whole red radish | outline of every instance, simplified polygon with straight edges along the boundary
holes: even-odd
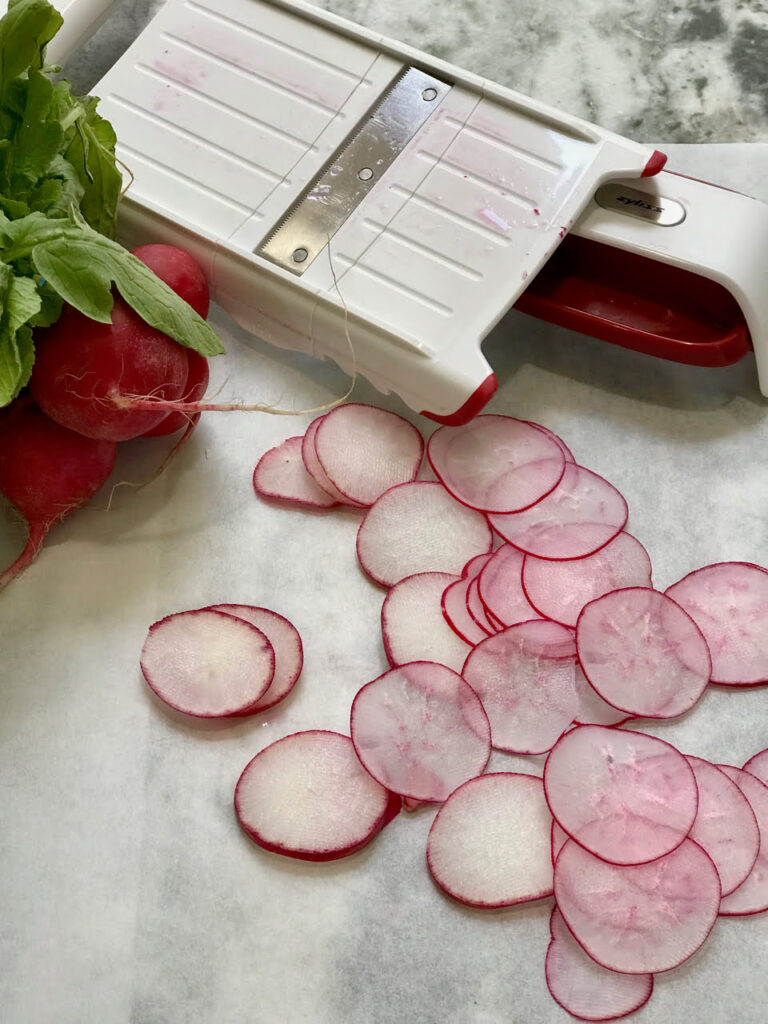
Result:
[[[114,465],[117,447],[114,441],[87,438],[57,424],[44,415],[28,396],[17,401],[0,420],[0,491],[29,523],[28,542],[18,559],[0,575],[0,588],[8,584],[35,558],[50,527],[90,499],[108,478]]]
[[[188,369],[187,380],[183,395],[183,400],[191,402],[198,402],[204,397],[209,381],[209,369],[207,359],[192,349],[187,349]],[[166,414],[159,424],[144,432],[143,436],[148,437],[165,436],[186,427],[193,427],[198,421],[201,413],[194,413],[190,414],[179,411],[173,411]]]

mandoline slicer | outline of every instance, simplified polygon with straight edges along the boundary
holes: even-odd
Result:
[[[396,392],[414,409],[440,422],[460,424],[479,411],[495,390],[496,380],[481,351],[482,340],[510,306],[622,345],[688,363],[723,366],[754,348],[762,391],[768,395],[768,207],[748,197],[660,170],[665,156],[296,0],[170,0],[95,90],[120,139],[119,155],[136,176],[120,212],[122,240],[129,246],[152,240],[174,242],[197,254],[208,275],[213,298],[246,328],[277,345],[327,357],[351,369],[347,322],[358,370],[383,392]]]

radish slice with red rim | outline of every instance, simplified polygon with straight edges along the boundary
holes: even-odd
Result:
[[[628,974],[658,973],[677,967],[691,957],[707,938],[717,917],[720,900],[720,881],[712,860],[696,842],[686,839],[675,850],[652,862],[636,865],[610,864],[594,856],[571,840],[562,849],[555,864],[554,889],[556,902],[570,931],[589,957],[608,969]]]
[[[768,910],[768,787],[748,772],[725,765],[717,765],[739,788],[748,801],[755,815],[760,835],[760,842],[758,855],[754,865],[746,879],[732,892],[723,898],[720,907],[720,914],[728,916],[752,915]]]
[[[349,499],[337,489],[328,476],[318,458],[315,447],[315,438],[320,425],[324,417],[321,416],[312,421],[305,432],[302,442],[302,457],[307,471],[320,487],[330,495],[338,504],[349,505],[353,507],[366,507]]]
[[[399,812],[400,800],[374,780],[359,763],[350,739],[336,732],[313,730],[289,735],[271,744],[253,758],[240,776],[235,791],[235,810],[239,823],[248,836],[264,849],[287,856],[308,861],[327,861],[351,855],[366,845]]]
[[[466,602],[468,611],[470,616],[477,624],[483,632],[484,636],[490,636],[498,631],[498,627],[490,621],[486,610],[479,595],[479,582],[476,576],[471,580],[467,590]]]
[[[553,818],[552,823],[550,842],[551,859],[554,866],[554,864],[561,849],[569,839],[569,837]]]
[[[541,779],[531,775],[512,773],[492,773],[470,780],[453,792],[440,809],[430,829],[427,844],[427,863],[433,878],[439,887],[458,902],[478,908],[498,908],[543,898],[552,894],[553,874],[549,853],[552,820],[544,798]]]
[[[461,575],[462,577],[471,579],[477,577],[492,556],[491,551],[475,556],[469,560],[462,570]]]
[[[574,723],[585,725],[589,724],[609,726],[614,726],[630,720],[633,716],[614,707],[603,699],[594,689],[587,680],[580,666],[577,666],[575,677],[575,685],[578,701],[578,709],[574,718]]]
[[[291,692],[301,673],[303,665],[303,645],[298,631],[288,619],[273,610],[261,607],[241,604],[222,604],[210,606],[212,610],[224,612],[244,620],[263,632],[274,650],[275,660],[274,676],[267,690],[257,702],[245,713],[249,714],[263,711],[274,706],[281,701]]]
[[[652,974],[624,974],[602,967],[589,957],[570,932],[557,906],[554,906],[550,920],[551,939],[545,962],[545,974],[548,989],[554,1000],[571,1015],[586,1021],[610,1021],[624,1017],[638,1010],[648,1002],[653,990],[654,979]]]
[[[483,641],[468,655],[462,674],[478,695],[489,717],[494,748],[511,753],[536,754],[548,751],[572,721],[578,708],[574,679],[576,667],[575,646],[572,630],[542,619],[513,626]]]
[[[711,660],[706,642],[698,627],[683,609],[663,593],[646,588],[628,588],[608,593],[585,606],[577,621],[576,638],[578,658],[587,679],[598,694],[608,703],[637,717],[672,718],[689,711],[699,700],[708,684],[711,672]]]
[[[652,587],[651,560],[645,548],[631,535],[622,530],[613,540],[592,555],[569,561],[554,561],[526,555],[522,570],[522,585],[527,599],[540,615],[574,628],[581,609],[588,603],[613,590],[631,587]]]
[[[492,534],[484,515],[457,503],[438,482],[418,481],[392,487],[376,501],[365,516],[357,535],[357,554],[363,570],[375,581],[389,587],[408,576],[418,573],[436,571],[459,574],[468,561],[476,555],[490,551],[492,544]]]
[[[447,622],[460,638],[470,645],[475,645],[487,638],[488,633],[484,631],[470,614],[467,603],[467,592],[473,580],[465,578],[461,578],[447,586],[442,596],[441,603],[443,614]]]
[[[444,616],[441,607],[442,595],[448,585],[460,578],[448,573],[422,573],[405,578],[392,587],[383,603],[381,615],[382,633],[385,652],[392,667],[415,661],[432,661],[460,672],[471,647],[451,628]]]
[[[756,565],[739,562],[726,562],[710,565],[696,570],[668,588],[666,593],[685,609],[700,628],[708,644],[713,661],[712,682],[727,685],[751,685],[768,682],[768,631],[766,624],[768,613],[768,571]]]
[[[427,454],[433,469],[448,491],[462,503],[480,511],[504,513],[524,509],[538,501],[558,484],[565,466],[563,451],[557,443],[544,432],[524,421],[500,415],[480,415],[462,427],[443,426],[433,433],[428,444]]]
[[[743,770],[750,773],[768,786],[768,748],[756,754],[743,765]]]
[[[742,884],[753,869],[759,852],[760,836],[755,815],[748,801],[737,785],[722,771],[708,761],[688,755],[687,759],[693,770],[696,779],[699,797],[697,816],[689,834],[710,856],[720,876],[722,895],[726,896]]]
[[[667,742],[645,734],[600,726],[586,725],[576,727],[561,737],[550,752],[544,767],[544,787],[551,813],[564,830],[583,847],[603,859],[619,865],[641,864],[664,856],[680,845],[689,832],[697,813],[698,793],[693,771],[683,755]]]
[[[225,717],[253,711],[273,680],[275,668],[274,651],[264,632],[242,619],[220,611],[199,609],[172,614],[154,623],[150,628],[141,653],[141,670],[148,684],[158,697],[174,709],[196,717]]]
[[[628,518],[628,506],[620,492],[604,478],[584,467],[568,463],[557,487],[533,506],[523,511],[505,515],[489,515],[490,524],[502,538],[527,554],[555,560],[566,560],[586,557],[608,544],[623,530]]]
[[[506,627],[541,617],[539,613],[529,602],[523,590],[521,576],[525,556],[515,548],[505,543],[494,552],[478,577],[479,596],[487,611]]]
[[[436,802],[443,801],[458,786],[483,772],[490,756],[490,725],[478,697],[461,676],[444,666],[426,662],[414,662],[395,668],[362,687],[354,699],[351,714],[351,736],[360,761],[375,779],[394,792],[412,799]]]
[[[536,429],[542,432],[555,442],[563,453],[566,462],[575,463],[576,461],[574,456],[570,449],[559,436],[546,426],[530,421],[524,421]]]
[[[257,463],[253,476],[253,486],[257,494],[269,498],[288,501],[293,503],[311,507],[326,508],[335,506],[339,503],[322,488],[308,472],[302,457],[303,437],[292,437],[266,452]]]
[[[368,506],[392,486],[415,480],[424,456],[424,440],[416,427],[399,415],[374,406],[356,403],[336,407],[322,418],[314,438],[315,453],[326,476],[347,501]]]

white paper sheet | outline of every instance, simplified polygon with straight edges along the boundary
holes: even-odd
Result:
[[[347,729],[350,702],[358,688],[387,668],[378,628],[382,591],[363,577],[354,554],[358,512],[286,510],[254,498],[250,474],[260,453],[286,437],[303,432],[311,416],[210,415],[164,475],[142,490],[118,488],[109,511],[83,510],[55,530],[38,562],[0,597],[0,780],[0,1018],[7,1024],[520,1024],[568,1021],[546,992],[543,969],[551,901],[491,914],[458,907],[438,892],[425,870],[425,840],[434,810],[400,815],[365,851],[343,862],[306,865],[262,852],[240,833],[232,809],[233,786],[246,762],[268,743],[298,728]],[[655,585],[664,587],[697,566],[726,558],[768,563],[768,404],[758,394],[751,357],[728,370],[700,369],[661,362],[511,314],[485,346],[501,385],[488,410],[536,420],[561,433],[579,459],[620,486],[631,506],[630,528],[652,552]],[[173,610],[224,601],[264,604],[290,617],[305,639],[306,663],[295,693],[281,706],[253,719],[207,724],[172,713],[153,697],[139,675],[138,655],[148,624]],[[768,998],[768,916],[719,921],[710,940],[682,969],[658,978],[651,1003],[635,1018],[645,1024],[763,1022]],[[229,353],[213,363],[214,391],[300,408],[343,394],[345,380],[333,367],[274,349],[246,336],[219,310],[212,317]],[[648,727],[693,754],[738,764],[768,743],[768,690],[711,691],[684,721]],[[768,146],[668,147],[675,168],[768,198]],[[156,462],[162,442],[125,444],[116,478],[142,479]],[[428,433],[432,426],[360,381],[354,397],[404,412]],[[22,529],[3,520],[0,552],[7,560],[22,545]],[[540,760],[493,755],[492,767],[540,771]]]

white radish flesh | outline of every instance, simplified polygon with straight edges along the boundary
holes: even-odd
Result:
[[[578,701],[578,708],[574,718],[575,724],[614,726],[625,722],[634,717],[620,710],[603,700],[594,689],[587,680],[580,666],[576,666],[575,685]]]
[[[526,553],[542,558],[565,560],[589,556],[613,540],[626,524],[629,510],[625,499],[608,481],[584,467],[568,463],[560,481],[555,489],[530,508],[510,515],[490,514],[489,520],[494,529],[508,542]]]
[[[544,432],[524,421],[497,415],[481,415],[462,427],[441,427],[431,436],[428,446],[428,458],[436,474],[448,490],[462,503],[482,511],[503,513],[521,510],[535,503],[556,486],[563,474],[565,463],[563,452],[558,444]]]
[[[728,685],[751,685],[768,681],[768,571],[756,565],[738,562],[727,562],[715,564],[698,569],[667,589],[666,593],[682,606],[698,625],[707,641],[712,658],[712,682]]]
[[[577,654],[586,678],[600,696],[610,704],[636,717],[671,718],[689,711],[699,700],[708,684],[711,672],[711,661],[706,641],[690,616],[671,599],[662,593],[646,588],[629,588],[611,592],[586,605],[579,616],[576,629]]]
[[[547,427],[530,421],[522,421],[528,423],[536,429],[542,432],[557,444],[563,453],[566,462],[575,463],[576,461],[574,456],[570,449],[560,437]]]
[[[418,473],[424,454],[424,441],[418,430],[410,423],[397,414],[369,405],[350,403],[337,407],[323,417],[314,438],[315,452],[325,474],[337,490],[345,496],[347,501],[368,506],[390,487],[414,480]]]
[[[534,754],[546,752],[569,726],[579,708],[574,679],[576,668],[573,632],[553,622],[536,620],[513,626],[481,642],[468,656],[462,674],[479,696],[490,720],[494,748],[512,753]]]
[[[720,906],[720,914],[731,916],[756,914],[768,910],[768,787],[748,772],[725,765],[717,765],[739,788],[748,801],[755,815],[760,835],[760,843],[758,855],[752,870],[742,884],[723,899]]]
[[[527,599],[539,614],[568,626],[575,626],[580,612],[586,604],[613,590],[631,587],[650,587],[652,570],[650,558],[645,548],[631,535],[622,531],[608,544],[593,554],[580,559],[565,561],[554,561],[527,555],[522,567],[522,584]]]
[[[239,778],[235,792],[235,810],[239,823],[248,836],[264,849],[295,858],[313,861],[325,861],[348,856],[365,846],[398,812],[400,801],[372,778],[359,763],[350,738],[334,732],[314,730],[289,735],[265,748],[251,760]]]
[[[392,667],[415,661],[433,661],[460,672],[471,647],[453,630],[444,617],[441,606],[442,595],[448,585],[457,581],[459,577],[446,573],[422,573],[405,578],[392,587],[382,605],[381,620],[383,641],[386,655]]]
[[[720,881],[714,865],[706,853],[693,841],[686,839],[676,850],[650,863],[627,866],[610,864],[592,855],[572,840],[566,843],[558,856],[554,873],[554,889],[556,902],[569,929],[588,955],[599,964],[611,970],[629,974],[659,973],[677,967],[691,957],[707,938],[717,917],[720,900]]]
[[[308,472],[302,457],[303,437],[292,437],[266,452],[257,463],[253,476],[253,485],[256,493],[268,498],[289,501],[293,503],[311,507],[326,508],[340,504],[320,486]]]
[[[563,736],[551,750],[544,768],[545,791],[551,812],[563,829],[582,846],[599,857],[619,865],[641,864],[662,857],[681,844],[693,824],[697,812],[698,794],[693,771],[683,755],[668,743],[645,734],[586,724],[575,728]]]
[[[308,473],[325,492],[339,504],[349,505],[353,507],[364,507],[350,500],[336,488],[328,476],[318,458],[315,447],[315,438],[320,425],[324,417],[319,417],[309,424],[302,440],[302,458]]]
[[[648,1002],[652,993],[654,980],[652,974],[622,974],[602,967],[589,957],[570,932],[559,910],[555,905],[550,920],[551,941],[546,954],[545,975],[549,992],[558,1004],[570,1014],[584,1021],[606,1021],[615,1020],[635,1012]]]
[[[470,780],[452,793],[440,809],[431,827],[427,843],[427,864],[434,880],[449,895],[463,904],[484,908],[497,908],[539,899],[552,894],[553,874],[549,854],[552,819],[544,798],[541,779],[535,776],[513,773],[493,773]]]
[[[141,653],[141,669],[148,684],[160,699],[177,710],[198,717],[223,717],[252,712],[272,682],[275,669],[274,651],[264,632],[242,619],[220,611],[200,609],[173,614],[153,624],[150,628]]]
[[[481,703],[471,687],[456,673],[444,666],[426,662],[415,662],[393,669],[362,688],[355,697],[351,713],[351,735],[358,757],[372,776],[388,789],[412,799],[436,802],[443,801],[458,786],[483,772],[490,756],[490,727]]]
[[[479,595],[487,611],[505,626],[509,626],[541,617],[539,612],[531,605],[524,592],[522,584],[522,572],[525,556],[510,544],[503,544],[493,554],[479,575],[478,580]]]
[[[492,544],[492,534],[484,515],[457,503],[438,482],[418,481],[393,487],[378,499],[366,514],[357,535],[357,553],[362,568],[375,581],[389,587],[407,576],[424,572],[448,572],[458,575],[469,560],[476,555],[490,551]]]

